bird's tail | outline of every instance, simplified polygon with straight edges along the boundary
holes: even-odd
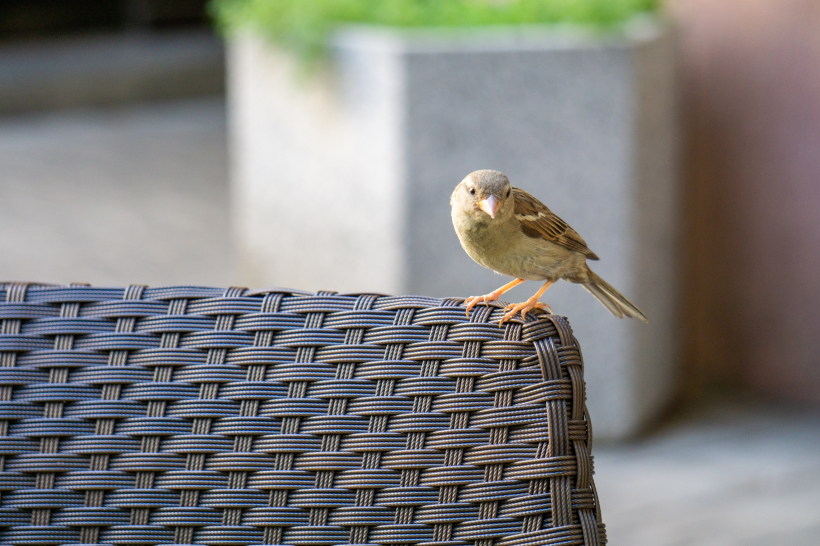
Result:
[[[638,318],[644,322],[648,322],[647,318],[641,310],[600,277],[588,268],[587,270],[590,281],[586,283],[581,283],[582,287],[594,296],[599,301],[614,315],[620,318],[628,317],[633,318]]]

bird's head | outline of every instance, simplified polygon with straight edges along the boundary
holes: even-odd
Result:
[[[508,178],[503,173],[492,170],[479,170],[471,173],[464,178],[456,188],[451,197],[451,206],[459,206],[486,221],[498,218],[502,218],[513,213],[514,208],[511,185]]]

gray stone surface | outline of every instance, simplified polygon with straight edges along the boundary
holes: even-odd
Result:
[[[536,29],[439,33],[354,28],[341,33],[336,43],[336,69],[301,78],[292,60],[254,36],[241,36],[229,45],[229,113],[233,207],[241,280],[250,285],[291,285],[303,288],[461,296],[487,293],[508,281],[473,263],[461,249],[450,223],[449,196],[455,185],[472,170],[491,168],[507,172],[514,184],[532,192],[578,230],[602,260],[592,267],[646,312],[650,325],[615,319],[581,287],[560,283],[543,298],[556,312],[569,317],[584,348],[590,403],[601,436],[624,437],[634,433],[666,404],[674,383],[675,184],[676,180],[674,67],[671,40],[664,28],[645,21],[603,38],[576,30]],[[538,288],[531,283],[510,293],[509,300],[522,301]]]
[[[223,101],[218,98],[148,105],[0,118],[0,280],[23,280],[53,283],[86,282],[100,285],[151,284],[197,284],[221,286],[231,285],[233,265],[229,247],[226,143]]]
[[[748,404],[726,403],[706,406],[682,416],[650,436],[633,443],[616,446],[595,444],[592,451],[595,459],[595,479],[610,544],[614,546],[816,546],[820,540],[820,414]]]

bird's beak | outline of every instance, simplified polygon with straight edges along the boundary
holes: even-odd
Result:
[[[500,202],[493,194],[479,202],[479,208],[490,216],[494,219],[497,212],[500,206]]]

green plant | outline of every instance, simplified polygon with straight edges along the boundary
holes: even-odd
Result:
[[[463,27],[485,25],[511,25],[533,23],[581,23],[604,26],[621,22],[632,15],[657,9],[660,0],[211,0],[210,10],[221,30],[228,34],[247,27],[260,31],[284,46],[292,49],[305,58],[315,58],[325,50],[328,35],[336,25],[354,23],[375,24],[402,27]]]

